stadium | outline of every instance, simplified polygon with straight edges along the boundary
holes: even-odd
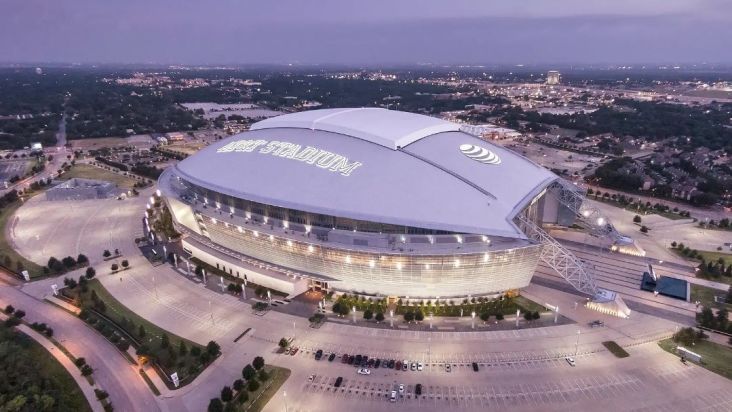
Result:
[[[591,296],[598,293],[593,281],[580,264],[541,229],[548,224],[570,226],[581,214],[570,186],[546,169],[513,152],[461,131],[460,125],[427,116],[375,108],[316,110],[283,115],[255,123],[249,131],[218,141],[166,170],[158,184],[172,214],[175,227],[184,234],[182,242],[186,253],[229,274],[294,296],[309,290],[334,291],[393,297],[436,298],[497,295],[528,286],[540,258],[562,273],[573,286]]]

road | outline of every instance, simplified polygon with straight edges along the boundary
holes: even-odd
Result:
[[[76,357],[84,357],[94,369],[93,377],[100,387],[108,391],[116,411],[160,411],[155,398],[135,367],[126,360],[111,343],[79,319],[57,307],[38,300],[12,287],[0,284],[0,308],[9,304],[26,312],[25,320],[31,322],[43,322],[54,329],[54,337],[60,342]]]

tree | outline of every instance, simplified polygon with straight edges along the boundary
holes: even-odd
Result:
[[[93,370],[91,366],[87,364],[81,367],[81,374],[84,376],[88,376],[92,374],[93,372]]]
[[[22,319],[26,315],[25,311],[21,310],[16,310],[13,314],[14,317],[18,319]]]
[[[267,294],[267,289],[262,286],[257,286],[255,289],[255,295],[261,298]]]
[[[146,335],[146,331],[143,325],[141,323],[138,328],[138,335],[140,338],[144,338]]]
[[[530,321],[533,319],[533,314],[534,313],[527,311],[523,313],[523,316],[525,320]]]
[[[68,269],[73,268],[76,264],[77,263],[75,259],[73,257],[69,256],[65,257],[62,260],[63,265]]]
[[[698,316],[699,322],[702,326],[714,329],[715,321],[713,312],[711,308],[705,307]]]
[[[480,314],[480,318],[483,322],[487,322],[490,318],[490,313],[486,311]]]
[[[129,264],[128,260],[122,260],[121,265],[124,269],[127,269],[129,266]]]
[[[724,308],[718,310],[716,318],[717,328],[719,330],[724,331],[727,329],[728,321],[728,311]]]
[[[289,346],[289,342],[285,337],[281,338],[278,344],[279,347],[284,349],[288,347]]]
[[[165,333],[163,333],[161,337],[161,341],[160,344],[161,348],[167,348],[170,344],[168,335]]]
[[[251,364],[249,364],[244,367],[242,371],[242,378],[248,381],[253,378],[256,374],[256,370],[253,368]]]
[[[371,320],[373,317],[373,312],[369,309],[368,309],[364,311],[363,318],[366,320]]]
[[[265,364],[264,359],[260,356],[256,356],[258,357],[255,357],[252,363],[252,366],[257,370],[259,370],[263,368]]]
[[[677,242],[675,241],[674,241],[671,243],[671,247],[674,248],[678,247],[677,246]]]
[[[118,264],[115,263],[111,265],[111,270],[114,272],[116,272],[119,268]]]
[[[424,314],[422,310],[419,309],[415,311],[415,315],[414,316],[415,320],[420,322],[424,320]]]
[[[644,225],[642,227],[641,225],[640,232],[645,233],[646,233],[650,230]]]
[[[220,352],[220,348],[219,344],[214,341],[210,341],[207,345],[206,348],[206,352],[212,356],[218,356]]]
[[[377,312],[375,316],[375,320],[378,322],[382,322],[384,319],[384,315],[381,311]]]
[[[79,254],[76,260],[77,264],[82,265],[88,264],[88,258],[83,254]]]
[[[230,386],[224,386],[221,391],[221,397],[220,395],[221,400],[225,402],[229,402],[231,401],[233,397],[233,392]]]
[[[248,385],[247,386],[249,391],[252,392],[256,391],[259,387],[260,385],[258,381],[255,379],[253,378],[248,381]]]
[[[414,313],[411,311],[407,311],[404,315],[404,320],[409,323],[410,321],[411,323],[414,319]]]
[[[182,339],[179,344],[179,348],[178,352],[180,357],[186,356],[188,352],[188,349],[186,344]]]
[[[15,309],[12,305],[8,304],[5,308],[4,310],[6,314],[10,315],[11,314],[15,311]],[[731,290],[732,292],[732,288],[731,286]]]
[[[209,412],[223,412],[224,408],[222,401],[218,398],[212,398],[209,403],[207,410]]]
[[[637,224],[641,223],[642,219],[641,216],[637,215],[635,215],[633,219],[634,224],[635,223],[639,223]]]
[[[236,379],[233,383],[233,389],[237,391],[237,392],[241,391],[244,387],[244,382],[240,379]]]
[[[269,374],[265,371],[267,370],[261,369],[258,374],[258,379],[262,382],[266,382],[269,378]]]
[[[110,257],[111,256],[111,252],[110,251],[105,249],[103,253],[103,257],[106,258]]]
[[[87,279],[91,279],[94,278],[96,273],[94,268],[92,267],[88,267],[86,270],[85,275]]]
[[[540,313],[538,311],[534,311],[532,314],[532,320],[536,320],[540,319]]]

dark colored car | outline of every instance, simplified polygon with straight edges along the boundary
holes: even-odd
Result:
[[[343,354],[341,358],[341,363],[345,363],[344,364],[348,362],[349,356],[348,354]]]
[[[395,366],[397,370],[401,370],[402,368],[402,362],[400,361],[396,361],[396,365]]]
[[[354,364],[356,365],[360,365],[362,360],[362,355],[359,354],[355,356],[355,359]]]
[[[323,351],[322,349],[318,349],[315,354],[315,360],[319,360],[321,359],[323,355]]]
[[[341,386],[343,379],[342,377],[338,377],[335,382],[334,385],[334,387],[339,388]]]
[[[393,360],[389,360],[388,365],[388,366],[390,369],[394,369],[396,361],[392,359]]]
[[[422,394],[422,386],[421,384],[417,384],[415,387],[415,395],[419,395],[418,396]]]
[[[331,362],[335,359],[336,355],[335,353],[331,353],[328,358],[328,361]]]
[[[475,362],[473,362],[472,365],[473,370],[476,372],[480,371],[479,370],[479,367],[477,363]]]
[[[381,359],[377,359],[374,363],[373,367],[376,369],[378,369],[380,367],[381,363]]]
[[[348,363],[349,365],[353,365],[355,360],[355,357],[352,355],[350,355],[348,359]]]

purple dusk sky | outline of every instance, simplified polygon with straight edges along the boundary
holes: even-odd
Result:
[[[634,63],[732,63],[732,0],[457,0],[443,1],[421,0],[289,0],[267,1],[223,0],[201,1],[179,0],[135,0],[113,1],[87,0],[5,0],[0,3],[0,62],[33,62],[235,64],[285,63],[318,64],[406,64],[425,63],[448,64]]]

